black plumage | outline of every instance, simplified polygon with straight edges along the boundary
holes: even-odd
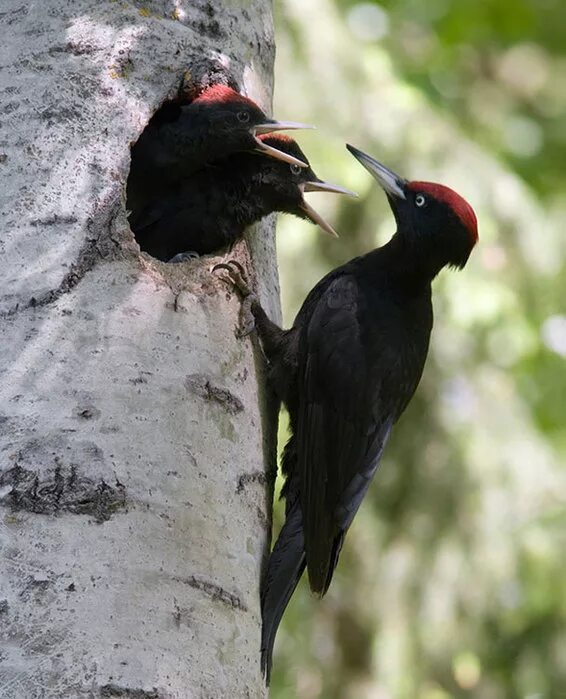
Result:
[[[269,680],[274,639],[281,616],[306,566],[311,590],[321,596],[327,591],[348,529],[376,471],[391,429],[404,411],[419,382],[427,354],[432,324],[431,281],[445,264],[463,268],[477,239],[477,223],[472,208],[457,194],[444,186],[422,182],[407,182],[365,154],[348,147],[385,189],[397,222],[397,232],[386,245],[345,264],[326,275],[307,296],[290,330],[283,330],[271,322],[252,295],[247,300],[269,364],[269,376],[275,390],[288,409],[292,435],[284,451],[281,468],[285,477],[286,520],[272,551],[262,589],[262,666]],[[233,267],[231,277],[246,296],[249,292]]]
[[[259,140],[258,135],[277,131],[312,127],[294,122],[282,122],[268,118],[254,102],[226,86],[218,84],[206,89],[189,104],[168,103],[157,112],[132,148],[130,173],[127,185],[127,207],[135,216],[154,198],[207,165],[233,153],[244,151],[257,151],[299,166],[304,164],[285,153],[270,148]]]
[[[200,254],[211,253],[231,245],[242,236],[246,228],[272,212],[285,212],[311,220],[332,235],[336,235],[333,229],[305,200],[303,192],[316,190],[352,194],[343,188],[321,181],[312,170],[304,154],[295,141],[281,134],[261,136],[259,140],[265,145],[308,165],[303,167],[257,153],[240,153],[234,154],[198,171],[155,199],[137,214],[133,212],[130,218],[130,225],[142,250],[165,262],[182,252],[190,251]]]

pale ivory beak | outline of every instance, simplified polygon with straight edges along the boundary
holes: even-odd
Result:
[[[289,121],[284,122],[275,120],[256,125],[251,128],[251,132],[257,144],[256,150],[262,153],[291,164],[297,165],[301,167],[308,167],[308,164],[286,153],[264,143],[257,136],[283,130],[314,129],[315,127],[310,125]]]
[[[357,194],[341,186],[321,181],[310,181],[299,185],[302,193],[307,192],[322,191],[348,195],[348,196],[357,197]],[[334,237],[339,237],[335,230],[303,197],[303,201],[300,207],[311,221],[320,227],[326,233]]]

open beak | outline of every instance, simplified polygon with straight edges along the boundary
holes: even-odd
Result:
[[[329,192],[348,195],[348,196],[357,197],[357,194],[341,186],[321,181],[309,181],[299,185],[302,193],[318,191]],[[303,197],[302,203],[300,207],[305,214],[313,223],[317,225],[325,232],[334,237],[338,237],[338,233]]]
[[[291,155],[286,153],[266,144],[255,136],[256,145],[255,152],[261,153],[293,165],[297,165],[303,168],[308,167],[308,164],[298,159]]]
[[[259,135],[284,130],[292,130],[315,129],[314,126],[291,121],[284,121],[271,120],[264,123],[258,124],[253,127],[252,128],[253,135]]]
[[[301,167],[308,167],[308,164],[286,153],[266,144],[257,137],[260,135],[285,130],[312,129],[316,127],[292,121],[282,122],[273,120],[256,125],[251,128],[252,135],[255,140],[257,145],[255,150],[262,153],[291,164],[297,165]]]
[[[310,181],[302,184],[302,191],[307,192],[313,192],[317,191],[322,192],[329,192],[347,195],[354,198],[358,198],[358,194],[341,186],[321,181]]]
[[[406,184],[406,180],[398,175],[370,156],[356,148],[346,143],[346,147],[349,151],[370,173],[376,180],[388,195],[405,200],[406,198],[404,188]]]

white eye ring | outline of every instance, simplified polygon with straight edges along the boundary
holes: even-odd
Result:
[[[240,111],[239,113],[238,111],[237,117],[240,122],[245,123],[249,122],[250,118],[250,114],[248,112],[244,111]]]
[[[421,207],[423,207],[426,203],[426,197],[422,194],[417,194],[415,198],[415,202],[416,206]]]
[[[291,164],[290,167],[290,169],[293,175],[297,175],[300,174],[302,169],[299,165],[295,164]]]

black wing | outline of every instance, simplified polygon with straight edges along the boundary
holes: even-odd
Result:
[[[393,423],[393,416],[380,398],[381,377],[378,372],[383,369],[379,356],[369,356],[378,348],[364,346],[361,320],[365,313],[358,283],[348,274],[334,278],[314,306],[308,322],[303,326],[299,346],[299,406],[296,432],[301,505],[303,516],[307,564],[311,589],[322,595],[328,588],[345,534],[376,470],[383,447]]]

